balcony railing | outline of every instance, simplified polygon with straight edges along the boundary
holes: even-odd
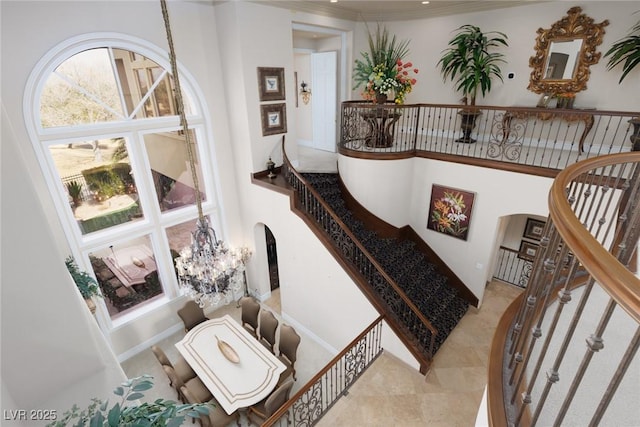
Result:
[[[498,253],[497,260],[493,278],[522,288],[526,288],[530,277],[532,266],[532,262],[522,258],[519,252],[510,248],[500,246]]]
[[[300,426],[309,427],[315,425],[320,419],[348,390],[370,365],[382,352],[381,340],[383,316],[380,316],[357,337],[280,408],[276,413],[263,423],[261,427],[278,426]]]
[[[640,112],[620,112],[578,109],[563,109],[479,106],[474,107],[455,105],[420,104],[406,105],[384,104],[380,105],[359,101],[349,101],[342,104],[342,117],[339,147],[341,154],[380,158],[396,158],[412,156],[460,156],[515,165],[529,166],[557,171],[579,161],[597,156],[631,151],[634,127],[630,119],[640,116]]]
[[[353,234],[350,230],[325,202],[312,186],[308,185],[303,176],[293,168],[285,152],[283,139],[283,158],[282,173],[287,183],[293,190],[293,197],[296,208],[303,213],[305,218],[313,224],[312,228],[322,232],[321,240],[326,241],[331,250],[338,254],[337,258],[349,273],[358,277],[359,281],[367,284],[363,290],[365,294],[380,313],[385,313],[388,323],[421,364],[421,371],[425,372],[432,361],[437,330],[426,317]]]
[[[640,414],[636,403],[640,400],[640,361],[637,354],[640,344],[640,280],[635,274],[640,225],[640,152],[592,158],[570,166],[558,174],[551,189],[549,200],[550,213],[525,293],[507,310],[496,331],[490,356],[488,395],[489,417],[493,426],[636,425]]]

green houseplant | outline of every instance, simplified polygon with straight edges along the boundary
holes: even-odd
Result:
[[[622,73],[618,83],[621,83],[627,76],[640,62],[640,20],[632,28],[627,36],[613,44],[611,48],[605,53],[605,57],[609,57],[606,69],[611,70],[622,63]],[[640,117],[634,117],[629,122],[634,126],[634,130],[630,138],[633,145],[633,151],[640,151]]]
[[[417,81],[414,76],[418,71],[411,62],[404,62],[404,58],[409,54],[409,40],[398,41],[395,35],[390,36],[387,29],[378,24],[376,33],[368,32],[368,39],[369,51],[361,53],[362,58],[355,61],[354,74],[355,90],[364,84],[362,96],[377,103],[384,103],[389,96],[393,95],[394,103],[399,104],[404,103],[405,98]]]
[[[114,390],[114,394],[120,397],[120,401],[110,406],[108,401],[103,401],[96,398],[92,399],[88,407],[82,410],[75,405],[70,410],[65,412],[59,420],[48,424],[48,427],[64,427],[69,425],[78,426],[105,427],[130,426],[177,427],[181,426],[187,417],[198,418],[202,415],[208,415],[210,404],[180,404],[170,400],[158,399],[152,403],[130,404],[129,402],[135,401],[144,397],[143,391],[149,390],[154,386],[150,375],[144,375],[126,381]]]
[[[67,191],[73,202],[74,208],[76,208],[81,204],[82,200],[81,194],[82,192],[82,183],[76,180],[74,180],[67,183],[66,186]]]
[[[494,77],[503,81],[500,64],[506,62],[502,53],[491,50],[507,45],[507,36],[500,32],[483,32],[479,27],[467,24],[456,29],[456,35],[450,40],[437,65],[441,67],[441,73],[445,82],[449,79],[454,82],[456,90],[462,93],[465,105],[475,106],[479,89],[484,97],[491,89],[492,81]],[[479,114],[478,110],[471,108],[464,108],[459,113],[462,119],[460,124],[464,134],[457,142],[471,143],[476,141],[469,136]]]
[[[97,296],[101,296],[98,284],[94,278],[89,275],[86,271],[80,270],[74,258],[70,255],[65,261],[66,266],[80,293],[87,303],[88,306],[92,313],[95,312],[95,304],[92,298]]]

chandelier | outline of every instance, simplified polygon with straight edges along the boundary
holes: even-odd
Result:
[[[250,250],[246,247],[230,250],[223,241],[218,240],[215,231],[210,225],[203,213],[201,195],[196,170],[195,158],[191,141],[191,133],[188,129],[181,88],[178,75],[177,64],[168,15],[166,0],[161,0],[162,11],[169,48],[170,60],[174,81],[176,102],[186,146],[188,159],[194,184],[195,199],[198,212],[197,228],[192,232],[191,245],[182,249],[175,261],[179,285],[181,293],[189,297],[198,303],[200,307],[221,305],[230,303],[244,286],[244,294],[247,295],[245,264],[251,254]]]

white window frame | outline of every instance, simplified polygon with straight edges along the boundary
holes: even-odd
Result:
[[[93,269],[87,262],[89,253],[136,237],[149,236],[155,257],[160,258],[158,271],[165,297],[145,305],[116,319],[111,319],[104,304],[99,302],[96,316],[101,329],[108,332],[138,318],[178,297],[179,291],[168,249],[169,245],[165,229],[197,218],[197,208],[192,206],[161,212],[155,197],[155,189],[149,184],[150,168],[144,148],[144,134],[181,130],[179,116],[137,119],[64,127],[43,128],[40,118],[40,97],[48,77],[62,62],[76,54],[89,49],[109,47],[131,51],[143,55],[168,71],[171,69],[166,51],[144,40],[120,33],[92,33],[73,37],[52,48],[35,66],[26,85],[23,107],[26,128],[48,186],[52,199],[72,253],[81,268],[93,275]],[[144,208],[144,219],[83,235],[70,212],[67,194],[48,150],[51,145],[116,136],[125,138],[133,171],[138,171],[135,178],[141,204]],[[213,227],[221,231],[221,215],[219,211],[217,180],[212,166],[215,161],[212,129],[208,119],[210,115],[203,95],[193,77],[178,62],[178,68],[185,101],[193,103],[185,110],[193,112],[188,118],[189,127],[195,131],[198,144],[198,157],[206,199],[202,204],[204,215],[209,217]],[[140,171],[148,176],[143,180]]]

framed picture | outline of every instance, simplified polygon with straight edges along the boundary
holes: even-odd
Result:
[[[518,254],[518,258],[528,261],[534,261],[539,245],[535,244],[536,243],[529,242],[522,240],[520,246]]]
[[[287,133],[286,114],[286,103],[279,103],[277,104],[267,104],[261,105],[261,113],[262,133],[264,136],[282,133]]]
[[[463,190],[433,184],[432,187],[428,216],[427,228],[439,232],[464,240],[467,240],[475,195],[475,193]]]
[[[285,100],[284,69],[285,68],[280,68],[258,67],[258,72],[259,94],[260,101],[268,101]]]
[[[543,221],[536,220],[528,217],[523,235],[524,238],[535,240],[539,240],[543,237],[544,228],[546,223]]]

